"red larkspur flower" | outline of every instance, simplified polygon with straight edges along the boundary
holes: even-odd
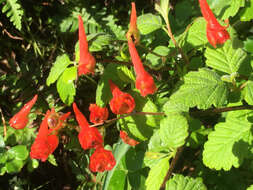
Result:
[[[128,39],[128,43],[130,55],[134,66],[134,68],[136,75],[136,88],[140,90],[141,95],[145,97],[146,95],[150,94],[154,94],[157,90],[157,88],[155,84],[152,76],[146,71],[145,70],[140,58],[133,42],[131,39]]]
[[[80,111],[75,103],[73,103],[73,110],[74,110],[77,121],[80,127],[80,131],[78,135],[78,137],[81,147],[85,150],[98,147],[98,146],[102,146],[103,142],[103,139],[97,128],[93,127],[90,127],[85,117]]]
[[[129,137],[127,133],[126,132],[121,130],[120,133],[120,137],[124,143],[129,144],[131,146],[137,146],[135,145],[139,144],[139,142]]]
[[[116,114],[125,114],[130,113],[134,110],[135,106],[135,102],[133,97],[130,94],[122,92],[110,79],[109,81],[110,87],[113,97],[110,102],[110,107],[113,113]]]
[[[31,100],[23,106],[21,110],[12,117],[9,122],[10,126],[14,128],[15,129],[22,129],[27,125],[28,121],[28,116],[30,112],[31,109],[36,102],[37,100],[38,95],[36,95],[31,99],[33,100]]]
[[[99,146],[91,156],[90,159],[89,167],[92,172],[102,172],[110,170],[116,165],[116,161],[111,151],[107,150],[106,150],[101,146],[100,148]]]
[[[78,68],[78,74],[79,76],[83,74],[85,75],[90,73],[93,74],[94,74],[94,72],[96,61],[95,59],[89,51],[88,47],[88,43],[83,24],[82,18],[79,14],[78,18],[79,20],[79,44],[80,58]]]
[[[133,1],[131,4],[132,7],[130,21],[130,27],[126,35],[127,39],[128,39],[132,38],[130,37],[133,36],[135,40],[135,44],[138,44],[140,40],[140,36],[139,31],[137,27],[137,20],[136,9],[135,4]]]
[[[210,44],[215,48],[216,48],[216,44],[222,44],[226,42],[230,37],[229,33],[226,30],[227,26],[221,26],[214,15],[209,6],[206,0],[199,0],[199,4],[201,9],[202,14],[205,19],[207,23],[206,34],[207,32],[207,38]]]
[[[90,121],[95,124],[100,123],[101,123],[106,120],[108,119],[109,113],[107,108],[105,106],[104,108],[97,106],[99,105],[94,104],[90,104],[89,108],[90,114]]]

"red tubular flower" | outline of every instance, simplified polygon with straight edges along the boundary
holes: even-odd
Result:
[[[134,66],[134,68],[136,75],[136,88],[140,90],[141,95],[145,97],[146,95],[150,94],[154,94],[157,90],[157,89],[152,76],[147,72],[145,70],[140,58],[133,42],[131,39],[128,39],[128,43],[130,55]]]
[[[127,133],[126,132],[121,130],[120,133],[120,137],[124,143],[129,144],[131,146],[137,146],[135,145],[139,144],[139,142],[129,137]]]
[[[133,97],[130,94],[122,92],[110,79],[109,81],[110,87],[113,97],[110,102],[110,107],[113,113],[116,114],[125,114],[130,113],[134,110],[135,106],[135,102]]]
[[[53,108],[51,111],[48,110],[45,117],[42,122],[39,129],[38,134],[31,148],[30,157],[35,159],[39,159],[43,162],[47,160],[48,156],[53,153],[58,146],[59,142],[58,136],[57,135],[60,128],[62,127],[63,123],[67,118],[70,114],[70,112],[67,113],[61,116],[58,115]],[[52,128],[48,129],[48,127],[50,124]],[[54,118],[54,120],[53,121],[49,118]]]
[[[86,37],[85,30],[84,28],[82,19],[80,15],[78,16],[79,22],[79,45],[80,57],[78,69],[78,74],[79,76],[83,74],[85,75],[90,73],[94,74],[94,72],[96,61],[95,59],[89,51],[88,46],[88,42]]]
[[[38,95],[35,95],[32,100],[31,100],[23,106],[23,108],[11,118],[9,122],[10,126],[14,128],[15,129],[22,129],[27,125],[28,121],[28,116],[30,112],[31,109],[37,100]]]
[[[76,105],[77,104],[73,103],[73,107],[77,121],[80,126],[80,131],[78,136],[81,147],[85,150],[93,148],[97,148],[98,146],[102,146],[103,142],[103,139],[97,128],[93,127],[89,127],[89,125],[85,117],[80,111]]]
[[[90,121],[95,124],[100,123],[101,123],[106,120],[107,120],[107,119],[109,115],[108,109],[105,106],[104,108],[100,107],[95,104],[90,104],[89,108],[90,114]]]
[[[137,27],[137,19],[136,10],[135,3],[133,2],[131,3],[132,7],[130,21],[130,27],[126,35],[127,37],[127,39],[131,39],[131,36],[133,36],[135,40],[135,44],[138,44],[140,39],[140,36],[139,31]]]
[[[116,161],[111,151],[107,150],[106,150],[101,146],[100,148],[99,146],[91,156],[90,159],[89,167],[92,172],[102,172],[110,170],[116,165]]]
[[[216,48],[216,44],[222,44],[226,42],[230,37],[229,33],[226,30],[227,26],[221,26],[214,15],[209,6],[206,0],[199,0],[199,4],[201,9],[202,14],[205,19],[207,23],[207,28],[206,30],[207,34],[207,38],[210,44],[215,48]]]

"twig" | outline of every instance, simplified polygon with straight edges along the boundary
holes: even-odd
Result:
[[[160,190],[164,190],[166,185],[167,180],[171,177],[173,171],[179,158],[183,151],[184,147],[183,145],[182,147],[178,148],[177,152],[174,158],[173,158],[167,173],[165,177],[161,186]]]
[[[23,38],[22,37],[14,36],[11,34],[4,28],[2,31],[2,32],[7,34],[11,39],[19,40],[23,40]],[[0,21],[0,27],[3,27],[3,25]]]
[[[4,138],[7,134],[7,130],[6,123],[2,110],[0,106],[1,117],[3,122],[4,132]]]

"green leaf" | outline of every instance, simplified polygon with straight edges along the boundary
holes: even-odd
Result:
[[[65,104],[69,105],[74,101],[74,97],[76,93],[75,85],[74,84],[74,80],[76,79],[77,75],[77,68],[73,66],[74,67],[67,68],[60,77],[57,82],[57,90],[59,94],[61,99]]]
[[[253,53],[253,36],[249,36],[246,40],[245,42],[244,40],[244,48],[247,52],[252,53]],[[253,11],[252,12],[253,14]]]
[[[227,1],[219,0],[207,0],[208,3],[210,7],[217,17],[221,12],[221,11],[227,8],[227,6],[228,8],[232,0],[225,0]]]
[[[6,13],[6,15],[14,25],[17,28],[15,29],[21,30],[22,26],[22,17],[24,13],[23,9],[20,4],[19,4],[17,0],[0,0],[0,5],[3,2],[7,3],[3,6],[2,11],[4,13]]]
[[[152,136],[153,130],[153,128],[159,127],[159,121],[161,118],[161,116],[147,115],[133,115],[119,120],[120,126],[124,129],[126,130],[130,137],[137,139],[138,141],[142,141],[147,139]],[[140,96],[138,92],[132,92],[131,94],[135,100],[136,105],[135,110],[135,111],[140,112],[156,112],[158,111],[156,106],[151,100],[147,100],[147,99]]]
[[[163,65],[164,67],[165,61],[165,57],[169,54],[169,50],[170,51],[168,47],[164,46],[157,46],[153,51],[153,52],[158,54],[159,55],[164,56],[164,59],[163,59],[159,56],[155,55],[151,53],[148,53],[146,57],[146,58],[149,63],[148,65],[152,68],[156,69],[160,69]]]
[[[162,21],[160,16],[157,16],[150,13],[142,15],[137,18],[137,25],[139,30],[141,34],[145,35],[150,33],[156,30],[161,28],[162,26]]]
[[[35,169],[38,168],[39,164],[39,161],[35,159],[30,159],[32,160],[29,160],[27,167],[28,171],[31,172]]]
[[[146,190],[159,190],[161,185],[162,185],[164,178],[166,175],[169,168],[169,158],[167,157],[162,159],[156,164],[156,165],[152,167],[150,171],[146,180],[146,184],[147,188]]]
[[[226,122],[221,122],[215,125],[215,130],[208,135],[208,140],[205,144],[203,154],[203,163],[208,167],[214,169],[219,170],[223,169],[227,171],[231,169],[232,166],[238,168],[248,153],[248,147],[252,140],[251,128],[251,124],[245,118],[245,111],[235,111],[234,113],[230,113],[227,115]]]
[[[127,66],[122,65],[118,67],[117,68],[117,74],[121,80],[127,83],[131,83],[135,82],[135,77],[132,71],[130,69],[129,70]]]
[[[126,181],[126,175],[127,177],[126,171],[121,170],[117,169],[114,172],[114,173],[110,181],[110,183],[108,187],[108,189],[113,190],[117,190],[124,189],[124,188]]]
[[[143,165],[144,151],[138,150],[131,147],[127,152],[125,156],[125,159],[124,160],[127,170],[133,172],[141,169]]]
[[[230,5],[225,11],[222,17],[223,20],[228,19],[230,17],[232,17],[236,15],[240,8],[240,7],[244,7],[245,3],[245,0],[231,0],[231,3],[228,5]]]
[[[109,35],[105,33],[94,33],[92,34],[91,34],[87,36],[87,40],[90,41],[92,37],[92,40],[90,46],[89,44],[89,49],[91,52],[95,52],[103,50],[103,46],[109,45],[112,39],[112,36]]]
[[[188,135],[188,124],[186,118],[178,114],[171,114],[161,121],[160,128],[160,135],[162,140],[165,145],[171,148],[175,148],[175,149],[181,146],[185,143],[185,139]]]
[[[18,160],[14,159],[12,160],[7,162],[5,166],[6,166],[6,169],[8,173],[15,173],[19,172],[22,168],[24,164],[22,160]]]
[[[220,71],[231,74],[232,73],[237,72],[241,64],[246,57],[247,55],[242,49],[238,48],[239,49],[234,49],[231,40],[228,40],[222,47],[218,48],[215,49],[211,47],[207,47],[205,54],[206,60],[207,58],[206,62],[207,66],[209,66]]]
[[[248,190],[253,190],[253,185],[251,185],[251,186],[246,189]]]
[[[202,18],[197,18],[193,23],[189,29],[186,34],[186,38],[185,41],[190,44],[190,45],[194,47],[198,46],[202,46],[209,42],[208,41],[206,35],[206,23],[205,19],[201,17]]]
[[[252,80],[248,80],[244,90],[245,90],[245,99],[248,104],[253,105],[253,82]]]
[[[130,147],[129,145],[122,142],[122,140],[118,140],[120,141],[116,144],[116,147],[113,152],[114,158],[115,156],[116,164],[112,170],[107,173],[103,186],[103,190],[110,190],[109,187],[110,182],[112,177],[113,176],[116,169],[121,160],[126,153]]]
[[[55,158],[53,154],[51,154],[47,157],[49,158],[47,159],[49,163],[50,163],[55,166],[59,166],[58,165]]]
[[[169,8],[169,0],[162,0],[160,1],[158,2],[160,3],[155,3],[155,7],[156,11],[158,11],[167,22],[168,19],[168,15],[170,6]]]
[[[68,66],[68,65],[72,63],[71,62],[67,54],[63,54],[63,55],[57,57],[57,58],[54,64],[51,69],[48,77],[46,82],[47,86],[49,86],[55,82],[60,76]]]
[[[246,1],[246,5],[240,16],[240,20],[243,21],[249,21],[253,19],[253,0],[248,0],[250,1]]]
[[[168,180],[166,184],[166,190],[207,190],[206,186],[205,186],[200,178],[195,179],[187,176],[186,177],[182,175],[179,174],[175,174],[172,179]]]
[[[5,146],[4,137],[3,139],[2,135],[0,135],[0,148],[4,148]]]
[[[166,103],[163,108],[166,114],[172,112],[166,104],[173,105],[178,111],[182,107],[186,112],[186,108],[189,108],[197,106],[200,109],[205,109],[209,108],[213,105],[217,107],[220,107],[226,103],[228,94],[228,89],[227,84],[222,81],[217,73],[207,68],[203,68],[198,71],[194,71],[190,72],[184,76],[184,82],[174,94],[170,98],[169,103]]]
[[[27,158],[29,154],[29,153],[25,145],[18,145],[16,146],[15,146],[8,150],[9,155],[17,160],[23,160],[27,159]]]

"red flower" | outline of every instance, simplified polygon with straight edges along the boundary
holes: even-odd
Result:
[[[136,88],[140,90],[141,95],[145,97],[146,95],[150,94],[154,94],[157,90],[157,89],[152,76],[147,72],[145,70],[140,58],[133,42],[131,39],[128,39],[128,43],[130,55],[133,63],[135,72],[137,76],[136,79]]]
[[[88,44],[82,19],[80,15],[78,16],[79,22],[79,45],[80,57],[78,69],[78,74],[79,76],[83,74],[87,74],[91,73],[94,74],[94,72],[96,61],[95,59],[89,51],[88,46]]]
[[[29,114],[31,109],[35,103],[37,99],[38,95],[35,95],[32,100],[31,100],[23,106],[23,108],[11,118],[9,122],[10,126],[14,128],[15,129],[22,129],[27,125],[28,121],[28,114]]]
[[[135,139],[130,138],[126,132],[121,130],[120,133],[120,137],[124,143],[129,144],[131,146],[137,146],[135,145],[139,144],[139,142],[134,140]]]
[[[56,114],[53,108],[51,111],[48,110],[45,117],[42,122],[39,129],[38,134],[31,148],[30,155],[30,157],[35,159],[39,159],[43,162],[47,160],[48,156],[53,153],[58,146],[59,142],[58,136],[57,135],[60,128],[62,127],[63,123],[67,118],[70,114],[70,112],[67,113],[59,117],[59,119],[51,129],[48,129],[50,118]]]
[[[80,111],[76,105],[77,104],[73,103],[73,107],[77,121],[80,126],[80,131],[78,136],[81,147],[85,150],[98,147],[98,146],[102,146],[103,142],[103,139],[97,128],[93,127],[90,127],[85,117]]]
[[[131,36],[133,36],[135,40],[135,44],[138,44],[140,39],[140,35],[137,27],[137,19],[136,10],[135,3],[133,2],[131,3],[132,7],[131,14],[130,23],[130,27],[126,35],[128,40],[129,38],[130,40]]]
[[[89,108],[90,114],[90,121],[95,124],[97,123],[101,123],[106,120],[107,120],[107,119],[109,115],[108,109],[105,106],[104,108],[100,107],[95,104],[90,104]]]
[[[202,14],[205,19],[207,23],[207,28],[206,30],[207,34],[207,38],[210,44],[215,48],[216,48],[216,44],[222,44],[226,42],[230,37],[229,33],[226,30],[227,26],[221,26],[215,17],[210,8],[206,0],[199,0],[199,4],[201,9]]]
[[[122,92],[110,79],[109,81],[110,87],[113,97],[110,102],[110,107],[113,113],[116,114],[125,114],[130,113],[134,110],[135,106],[135,102],[133,97],[130,94]]]
[[[101,172],[111,170],[116,165],[116,161],[111,151],[107,150],[106,150],[101,146],[100,148],[99,146],[91,156],[90,159],[89,167],[92,172]]]

